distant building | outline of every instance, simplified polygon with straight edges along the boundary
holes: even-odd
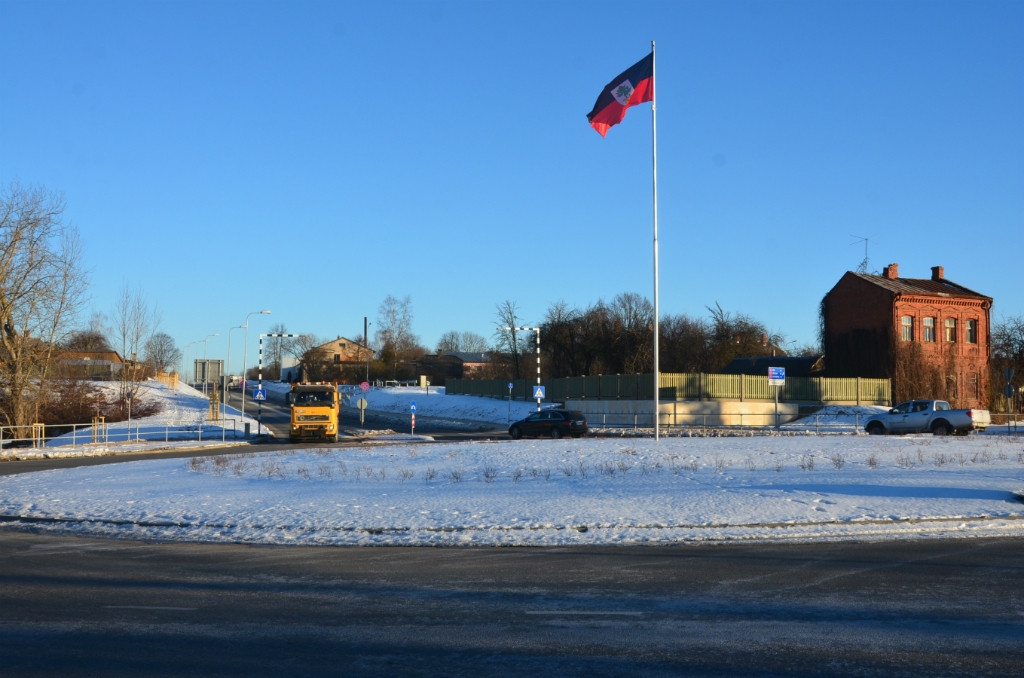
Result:
[[[812,356],[795,356],[777,357],[767,356],[739,357],[732,360],[721,372],[723,374],[767,376],[769,367],[783,367],[786,371],[786,377],[813,377],[824,376],[824,362],[822,354]]]
[[[943,267],[935,266],[929,279],[899,278],[897,264],[889,264],[881,275],[847,272],[822,300],[825,365],[829,377],[885,377],[893,379],[896,399],[923,398],[943,398],[968,407],[982,405],[986,399],[989,374],[991,298],[946,279]]]
[[[330,363],[335,365],[358,364],[364,364],[373,357],[373,350],[344,337],[338,336],[336,339],[316,347],[325,352]]]
[[[62,353],[57,360],[62,374],[72,378],[101,379],[108,379],[118,376],[124,364],[123,360],[116,350],[107,351],[70,351]]]
[[[435,354],[426,354],[417,361],[417,368],[421,373],[431,377],[431,383],[442,385],[445,378],[462,378],[471,377],[482,372],[490,364],[490,352],[449,352],[439,351]]]

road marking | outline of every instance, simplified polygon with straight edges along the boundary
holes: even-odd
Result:
[[[526,610],[524,614],[531,615],[574,615],[603,616],[611,615],[630,616],[640,616],[644,613],[631,611],[592,611],[570,610]]]
[[[185,611],[194,611],[199,608],[192,607],[153,606],[128,605],[106,605],[103,609],[126,609],[149,610]]]

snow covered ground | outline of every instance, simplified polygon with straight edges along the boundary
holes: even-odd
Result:
[[[126,421],[106,424],[106,437],[93,444],[92,426],[78,427],[75,431],[47,441],[45,449],[35,451],[23,448],[6,448],[0,451],[0,458],[16,456],[20,458],[67,456],[87,454],[109,454],[113,452],[134,450],[146,441],[165,442],[185,440],[197,441],[222,440],[227,441],[244,439],[244,422],[250,423],[252,432],[256,433],[256,420],[247,415],[243,418],[236,409],[228,407],[220,422],[209,421],[209,399],[203,393],[181,382],[175,391],[158,381],[150,380],[141,384],[137,397],[141,400],[159,402],[163,409],[156,415],[133,419],[130,423]],[[96,386],[103,390],[114,391],[119,385],[111,382],[97,382]]]
[[[287,544],[526,545],[659,543],[746,540],[884,539],[1024,535],[1024,505],[1013,493],[1024,495],[1024,440],[1004,437],[936,438],[930,435],[895,438],[832,435],[729,438],[671,438],[660,441],[596,439],[380,446],[338,449],[301,449],[194,458],[190,460],[153,460],[0,477],[0,514],[35,519],[30,528],[130,538]],[[0,527],[16,530],[20,524],[4,521]]]

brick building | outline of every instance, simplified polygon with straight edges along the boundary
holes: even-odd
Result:
[[[823,299],[821,308],[826,373],[834,377],[886,377],[894,380],[894,401],[929,397],[949,400],[959,406],[982,406],[986,401],[989,375],[991,298],[946,279],[942,266],[933,267],[930,279],[899,278],[897,264],[889,264],[881,275],[847,272]]]

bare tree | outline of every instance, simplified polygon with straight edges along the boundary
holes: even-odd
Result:
[[[267,337],[264,353],[265,360],[264,365],[268,378],[273,379],[279,378],[282,366],[283,359],[286,353],[293,353],[295,339],[283,337]],[[269,334],[287,334],[288,330],[283,323],[277,323],[270,328]]]
[[[481,353],[489,351],[490,347],[485,337],[471,332],[464,332],[450,331],[442,335],[437,344],[437,350],[445,352],[477,352]]]
[[[119,397],[122,402],[135,401],[141,382],[146,377],[146,364],[139,358],[146,344],[158,329],[160,321],[160,314],[156,307],[150,305],[146,297],[140,290],[132,288],[125,282],[116,298],[111,319],[110,343],[121,355],[124,362],[121,370],[120,379]]]
[[[521,377],[520,368],[520,356],[524,348],[523,343],[526,339],[516,329],[524,322],[518,314],[518,304],[510,299],[498,304],[496,308],[495,337],[496,350],[508,355],[511,364],[513,377],[517,379]]]
[[[333,365],[330,360],[330,355],[322,346],[327,340],[312,334],[302,335],[294,340],[290,348],[293,355],[298,359],[302,369],[303,381],[326,381],[337,377],[333,372]]]
[[[176,346],[172,337],[164,332],[159,332],[152,335],[145,343],[144,352],[146,362],[156,371],[167,371],[181,360],[182,353]]]
[[[391,365],[393,377],[396,373],[399,361],[408,359],[413,353],[419,352],[418,339],[412,332],[412,323],[413,315],[411,303],[411,299],[408,295],[402,300],[389,294],[381,304],[378,310],[376,337],[381,347],[380,352],[381,359]]]
[[[42,188],[24,188],[16,182],[0,192],[0,413],[9,425],[24,426],[34,414],[56,358],[56,343],[63,338],[80,307],[87,283],[87,277],[81,265],[81,248],[76,230],[60,220],[66,205],[62,196]]]

